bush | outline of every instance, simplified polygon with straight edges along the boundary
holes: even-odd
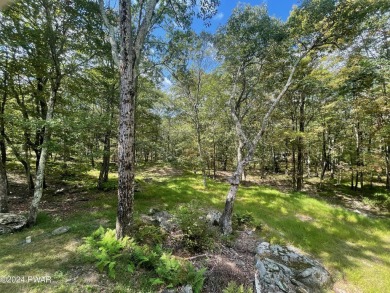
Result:
[[[148,224],[146,224],[142,222],[137,222],[134,226],[134,237],[137,242],[143,242],[151,246],[162,245],[163,243],[166,239],[167,235],[160,227]]]
[[[183,232],[183,244],[189,251],[194,252],[202,252],[207,250],[211,250],[214,246],[214,240],[216,236],[216,232],[215,228],[207,224],[204,218],[204,215],[202,215],[198,208],[194,207],[194,203],[190,203],[189,205],[185,205],[181,206],[178,210],[177,216],[180,227]]]

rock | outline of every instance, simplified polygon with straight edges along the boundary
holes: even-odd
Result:
[[[175,223],[172,215],[165,211],[160,211],[162,212],[158,212],[155,214],[153,216],[161,227],[165,230],[169,232],[174,230],[177,228],[177,224]]]
[[[206,221],[211,224],[216,226],[220,225],[219,224],[220,217],[223,215],[220,212],[216,211],[210,211],[206,216]]]
[[[52,231],[52,235],[60,235],[65,233],[69,231],[70,227],[66,226],[62,226],[64,227],[60,227]]]
[[[24,216],[10,213],[0,213],[0,235],[3,234],[15,232],[20,230],[26,226],[27,220]]]
[[[318,261],[300,253],[293,247],[285,247],[277,245],[272,245],[267,242],[262,242],[257,246],[256,253],[255,293],[265,292],[270,293],[282,292],[291,293],[295,292],[312,293],[325,291],[332,283],[331,275]]]
[[[176,223],[175,219],[172,215],[165,211],[159,211],[156,209],[150,209],[149,211],[149,215],[141,215],[140,218],[144,223],[157,225],[159,226],[166,231],[169,232],[176,230],[178,228],[178,224]]]
[[[186,285],[185,287],[181,288],[182,289],[178,292],[181,293],[193,293],[193,290],[191,285]]]

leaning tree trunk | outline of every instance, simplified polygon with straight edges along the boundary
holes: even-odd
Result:
[[[248,158],[249,160],[245,160],[238,163],[237,168],[233,175],[229,180],[230,184],[230,188],[226,198],[225,207],[220,219],[219,223],[221,227],[223,234],[227,235],[232,233],[233,230],[232,225],[232,219],[234,203],[236,198],[237,193],[243,171],[244,170],[245,162],[246,161],[248,162],[251,158]]]
[[[242,140],[247,147],[247,151],[244,159],[238,162],[236,170],[230,179],[230,189],[227,196],[224,210],[219,221],[223,234],[227,235],[232,233],[232,217],[234,202],[236,197],[242,174],[245,167],[252,159],[254,155],[255,149],[260,141],[261,141],[267,128],[270,117],[277,105],[291,85],[294,73],[300,61],[308,52],[302,54],[300,58],[296,61],[283,88],[273,102],[263,118],[261,123],[261,127],[252,141],[250,141],[246,135],[239,119],[236,114],[236,109],[233,105],[232,100],[232,95],[230,99],[231,114],[235,124],[236,133],[240,140]],[[232,93],[235,94],[235,88]]]
[[[54,106],[59,86],[59,80],[57,79],[55,87],[52,91],[48,104],[46,119],[47,124],[45,129],[43,142],[39,160],[34,189],[34,193],[32,202],[30,208],[29,216],[27,222],[27,226],[33,226],[36,222],[38,212],[39,204],[43,194],[44,182],[44,176],[46,165],[47,158],[48,154],[48,146],[50,139],[51,132],[50,125],[53,116],[54,110]]]
[[[8,212],[8,196],[7,179],[5,167],[1,160],[0,161],[0,213],[4,213]]]

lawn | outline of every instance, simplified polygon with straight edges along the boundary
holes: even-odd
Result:
[[[240,187],[235,209],[238,213],[251,212],[257,225],[262,228],[258,231],[260,237],[274,243],[291,244],[316,257],[330,270],[336,281],[335,288],[349,292],[390,292],[390,219],[370,217],[330,205],[326,202],[301,193],[283,193],[269,187],[252,185],[248,187]],[[0,237],[0,276],[50,276],[52,280],[51,284],[41,283],[0,284],[0,292],[54,292],[119,291],[138,292],[143,290],[147,292],[150,288],[143,287],[141,275],[130,278],[119,277],[115,282],[100,274],[93,273],[94,269],[84,269],[88,266],[77,251],[77,247],[81,245],[82,239],[100,226],[114,228],[116,207],[115,175],[111,176],[109,185],[112,189],[105,192],[96,191],[91,183],[95,178],[98,172],[87,172],[82,176],[77,178],[78,182],[89,186],[88,194],[72,196],[73,201],[67,201],[65,196],[45,196],[44,200],[60,208],[54,211],[44,211],[39,214],[38,223],[35,227],[10,235]],[[197,205],[221,210],[228,187],[226,183],[209,180],[207,189],[203,188],[201,177],[190,174],[163,176],[149,172],[140,172],[138,178],[140,182],[140,192],[136,192],[136,214],[144,213],[152,207],[174,211],[178,204],[194,201]],[[67,226],[71,228],[68,233],[54,237],[49,233],[59,226]],[[99,287],[86,283],[84,278],[100,278]],[[25,244],[23,240],[28,236],[32,236],[32,244]],[[86,201],[74,201],[78,196],[90,199]],[[146,182],[142,180],[145,176],[152,179]],[[66,211],[60,207],[71,206]]]

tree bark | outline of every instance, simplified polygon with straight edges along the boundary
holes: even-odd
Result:
[[[111,142],[110,138],[111,134],[111,130],[107,130],[107,131],[104,138],[103,160],[100,171],[98,182],[98,188],[100,191],[103,187],[103,183],[107,182],[108,181],[108,177],[110,160],[110,149],[111,145],[110,142]]]
[[[141,60],[141,54],[146,37],[152,25],[152,21],[158,0],[150,0],[145,3],[146,6],[144,14],[135,35],[133,36],[131,2],[126,0],[119,0],[119,7],[120,57],[119,63],[120,81],[120,116],[119,127],[118,150],[118,201],[116,225],[116,238],[120,239],[127,235],[130,235],[133,214],[134,190],[135,164],[135,101],[137,94],[139,64]],[[116,48],[112,53],[116,55]]]
[[[44,175],[46,166],[46,162],[48,154],[48,142],[49,144],[51,134],[50,123],[52,119],[54,111],[54,106],[57,95],[60,80],[58,78],[53,88],[50,97],[48,104],[48,108],[46,118],[47,123],[44,135],[42,147],[39,160],[34,189],[34,193],[27,222],[27,226],[31,226],[35,225],[38,213],[39,204],[43,194],[44,180]]]
[[[242,140],[243,139],[239,139],[238,141],[237,154],[237,164],[242,161],[243,158],[243,154],[244,144]],[[246,179],[245,169],[244,168],[241,172],[241,180],[245,181]]]
[[[3,91],[2,100],[0,104],[0,152],[1,158],[0,158],[4,166],[5,166],[7,157],[5,139],[5,121],[4,119],[5,107],[8,96],[8,74],[7,70],[8,60],[8,53],[6,52],[5,70],[4,71],[3,76],[4,74],[3,81]]]
[[[299,120],[299,132],[297,148],[297,180],[296,189],[297,191],[301,191],[303,187],[303,183],[304,163],[304,159],[303,148],[304,150],[303,134],[305,130],[305,96],[301,95],[300,99]]]
[[[6,170],[4,165],[0,159],[0,213],[7,213],[8,211],[8,194],[7,179]]]
[[[389,190],[390,190],[390,145],[386,145],[388,146],[385,146],[385,151],[386,171],[386,189]]]

